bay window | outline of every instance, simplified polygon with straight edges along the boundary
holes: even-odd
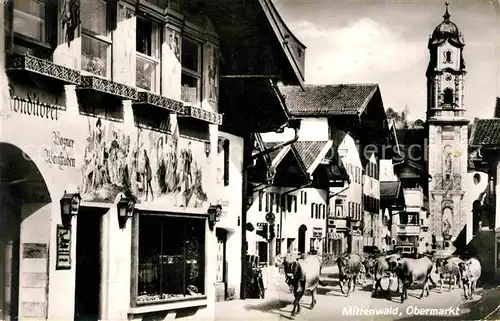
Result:
[[[182,38],[181,59],[182,68],[181,85],[181,101],[188,103],[196,103],[201,100],[202,66],[202,47],[200,43],[187,37]]]
[[[152,21],[139,17],[137,18],[136,33],[136,86],[139,88],[156,93],[160,93],[160,25]]]
[[[104,0],[81,0],[81,29],[82,47],[81,66],[82,70],[104,78],[109,78],[111,74],[111,45],[112,43],[108,25],[109,24],[108,17],[109,4]]]
[[[154,303],[200,296],[205,295],[205,219],[197,218],[183,218],[170,216],[140,215],[138,233],[138,264],[137,293],[136,304]]]

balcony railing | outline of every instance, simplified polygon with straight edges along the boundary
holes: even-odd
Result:
[[[401,235],[419,235],[420,233],[420,225],[406,224],[399,224],[397,228],[397,233]]]

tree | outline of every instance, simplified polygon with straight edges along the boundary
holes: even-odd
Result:
[[[394,122],[395,126],[399,129],[404,128],[408,128],[408,125],[407,116],[409,112],[407,105],[404,110],[400,113],[394,110],[393,108],[389,107],[386,111],[386,115],[388,119],[392,119]]]

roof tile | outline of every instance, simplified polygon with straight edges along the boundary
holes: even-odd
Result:
[[[474,124],[473,133],[471,133],[470,144],[477,146],[500,146],[500,118],[493,118],[491,119],[476,119]]]
[[[308,170],[317,158],[327,142],[325,141],[300,141],[293,143],[293,144],[304,164]]]
[[[287,108],[292,116],[323,116],[346,115],[354,115],[363,110],[367,101],[378,89],[378,84],[342,84],[338,85],[304,85],[304,90],[299,86],[280,86],[279,90],[284,97]]]

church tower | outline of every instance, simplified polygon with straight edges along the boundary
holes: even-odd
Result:
[[[465,191],[465,178],[467,173],[468,121],[465,117],[464,100],[464,77],[466,73],[463,55],[464,42],[463,37],[456,24],[451,21],[447,2],[446,9],[443,16],[444,20],[435,28],[428,42],[428,47],[430,54],[430,60],[426,74],[427,80],[427,126],[428,130],[427,159],[428,172],[433,177],[429,184],[430,231],[434,236],[439,250],[454,251],[453,242],[465,226],[467,206],[463,203]]]

